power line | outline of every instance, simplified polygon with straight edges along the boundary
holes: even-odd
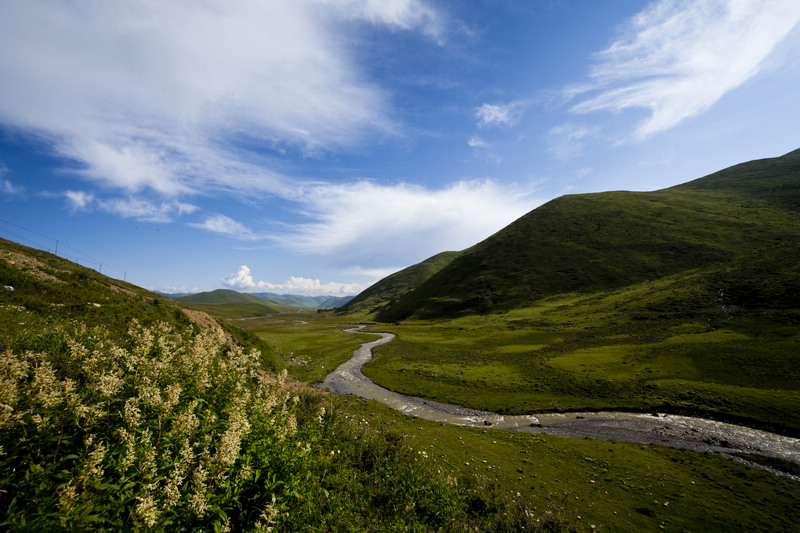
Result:
[[[10,225],[43,238],[48,239],[55,242],[55,255],[58,255],[58,247],[61,246],[69,249],[86,259],[98,265],[98,272],[102,272],[103,268],[114,270],[123,273],[125,279],[128,274],[123,270],[108,264],[85,253],[53,237],[43,234],[10,221],[0,218],[0,222]],[[33,244],[38,248],[50,252],[50,248],[12,231],[6,229],[6,233]],[[75,258],[75,262],[80,264],[78,258]],[[69,259],[66,255],[62,255],[62,258]]]

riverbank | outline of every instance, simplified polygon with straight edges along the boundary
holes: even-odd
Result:
[[[507,416],[406,396],[378,386],[362,373],[361,369],[372,357],[372,349],[395,339],[394,334],[368,332],[372,335],[380,335],[380,339],[362,344],[354,353],[353,357],[328,375],[321,386],[335,392],[378,401],[407,414],[430,421],[466,426],[511,430],[529,433],[545,433],[564,437],[609,440],[675,447],[723,455],[800,481],[797,476],[749,461],[748,456],[771,457],[800,464],[800,439],[726,422],[695,417],[662,413],[646,414],[615,411],[558,413]],[[344,330],[353,333],[366,333],[359,327]]]

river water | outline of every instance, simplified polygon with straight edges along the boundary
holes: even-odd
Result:
[[[800,440],[743,426],[701,418],[660,413],[648,414],[620,412],[581,412],[507,416],[406,396],[378,386],[363,374],[361,369],[372,357],[372,349],[395,338],[394,334],[365,332],[360,327],[344,330],[353,333],[380,335],[379,339],[361,344],[352,357],[327,376],[322,385],[330,391],[378,401],[392,408],[425,420],[464,426],[511,430],[532,433],[544,433],[565,437],[610,440],[664,445],[720,454],[745,462],[739,455],[753,454],[783,459],[800,464]],[[778,474],[798,478],[769,468],[764,468]]]

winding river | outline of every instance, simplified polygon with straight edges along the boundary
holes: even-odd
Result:
[[[344,330],[353,333],[380,335],[379,339],[361,344],[351,359],[342,364],[324,379],[322,386],[330,391],[378,401],[407,414],[430,421],[475,427],[512,430],[530,433],[541,433],[574,438],[584,438],[664,445],[720,454],[800,481],[798,477],[747,461],[740,455],[751,454],[780,458],[800,464],[800,439],[790,437],[738,425],[701,418],[659,413],[649,414],[618,412],[581,412],[507,416],[406,396],[378,386],[363,374],[361,369],[372,357],[372,348],[394,340],[395,334],[363,332],[360,327]]]

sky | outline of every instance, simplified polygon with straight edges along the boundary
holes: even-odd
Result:
[[[383,277],[443,251],[468,249],[543,203],[562,195],[617,190],[649,191],[680,184],[740,162],[782,155],[800,147],[800,4],[795,0],[134,0],[11,0],[0,3],[0,237],[53,252],[110,276],[163,292],[197,292],[224,288],[250,292],[340,296],[357,293]]]

